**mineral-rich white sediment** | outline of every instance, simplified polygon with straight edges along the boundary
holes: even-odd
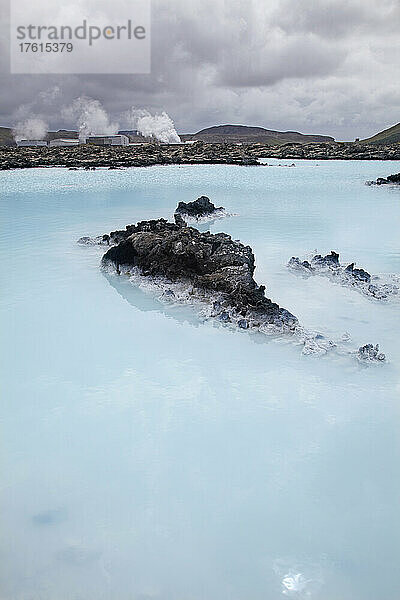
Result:
[[[306,277],[316,275],[328,277],[332,281],[337,284],[354,289],[366,296],[372,299],[383,301],[388,301],[394,297],[398,296],[400,288],[400,280],[399,276],[392,274],[384,275],[372,275],[364,269],[355,267],[355,263],[351,263],[346,266],[339,263],[339,253],[331,251],[331,253],[325,256],[318,254],[313,255],[307,259],[302,260],[297,257],[293,257],[289,260],[288,267],[292,270]]]

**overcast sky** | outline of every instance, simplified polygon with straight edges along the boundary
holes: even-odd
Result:
[[[400,121],[400,0],[152,0],[152,73],[148,75],[9,75],[8,31],[7,18],[1,19],[0,125],[12,126],[22,117],[32,114],[45,116],[50,128],[73,127],[74,123],[65,119],[63,108],[82,95],[101,100],[113,120],[119,121],[121,128],[127,127],[119,115],[132,106],[157,111],[166,110],[172,117],[179,132],[193,132],[213,124],[232,123],[262,126],[271,129],[329,134],[338,139],[363,138]],[[7,16],[8,0],[0,0],[2,15]]]

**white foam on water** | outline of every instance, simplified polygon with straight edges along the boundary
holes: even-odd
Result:
[[[298,593],[296,592],[302,592],[306,587],[308,582],[301,573],[288,573],[282,580],[282,593],[286,595],[293,595]]]
[[[184,213],[181,213],[182,218],[185,220],[188,225],[192,225],[210,223],[215,222],[213,221],[235,216],[239,214],[230,212],[225,209],[219,209],[212,212],[212,214],[203,216],[197,217],[190,216]]]

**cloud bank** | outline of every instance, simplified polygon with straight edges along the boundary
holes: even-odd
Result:
[[[110,116],[109,125],[113,126],[131,105],[146,107],[151,115],[167,113],[172,117],[178,132],[192,132],[210,125],[224,123],[240,123],[280,130],[298,130],[304,133],[320,133],[334,135],[338,140],[365,137],[399,121],[400,91],[400,49],[398,39],[400,24],[400,5],[397,0],[327,0],[294,2],[290,0],[201,0],[194,2],[186,0],[152,0],[152,71],[150,75],[84,75],[74,76],[10,75],[8,62],[7,19],[2,22],[0,125],[9,125],[33,116],[45,117],[52,128],[76,126],[76,115],[61,110],[79,96],[98,99]],[[120,128],[131,128],[127,118],[119,122]],[[42,94],[53,89],[51,98]],[[0,0],[6,14],[6,0]]]

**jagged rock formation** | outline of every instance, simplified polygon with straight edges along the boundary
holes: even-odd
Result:
[[[179,202],[174,215],[176,221],[177,216],[181,216],[183,220],[186,218],[200,220],[206,217],[218,217],[223,216],[225,210],[224,207],[217,207],[211,202],[209,198],[205,196],[201,196],[195,201],[186,203],[184,202]]]
[[[198,142],[194,144],[173,145],[153,143],[146,143],[128,146],[108,146],[82,145],[71,147],[0,147],[0,170],[8,169],[59,166],[71,168],[91,169],[96,168],[112,168],[141,167],[157,165],[180,164],[227,164],[247,166],[258,165],[257,157],[251,156],[246,147],[241,147],[234,145],[204,144]]]
[[[400,184],[400,173],[390,175],[386,178],[379,178],[378,177],[376,181],[366,181],[367,185],[375,185],[396,184]]]
[[[193,219],[197,221],[207,217],[218,218],[227,214],[224,207],[217,207],[211,202],[209,198],[205,196],[201,196],[196,200],[192,202],[179,202],[179,203],[174,215],[175,224],[179,228],[188,226],[183,217]],[[111,233],[92,238],[88,236],[81,237],[77,242],[82,245],[103,245],[110,246],[115,245],[126,239],[130,235],[136,231],[136,228],[147,222],[142,222],[137,225],[127,225],[125,230],[112,231]]]
[[[330,143],[313,143],[309,144],[289,143],[279,146],[274,146],[266,147],[260,144],[248,148],[251,155],[255,155],[260,158],[297,159],[324,160],[396,160],[400,159],[400,144],[387,144],[382,145],[346,142],[334,142]]]
[[[233,240],[230,236],[224,233],[213,234],[209,232],[201,232],[191,227],[180,227],[163,219],[149,221],[143,221],[134,226],[128,226],[124,232],[112,232],[109,237],[111,241],[119,240],[118,245],[111,247],[103,257],[103,265],[112,264],[118,272],[136,268],[143,274],[152,277],[160,277],[168,281],[185,281],[198,290],[217,295],[215,309],[221,320],[229,320],[233,311],[240,321],[239,326],[246,329],[249,322],[271,324],[293,330],[298,320],[290,313],[265,297],[265,287],[257,285],[253,278],[255,260],[251,248]]]
[[[379,352],[379,346],[377,343],[375,346],[371,344],[367,344],[359,348],[357,355],[359,360],[369,362],[376,362],[374,361],[382,362],[386,360],[385,354]]]
[[[165,303],[194,303],[203,306],[202,313],[205,317],[219,320],[222,324],[230,324],[244,330],[252,329],[267,333],[290,333],[296,342],[303,346],[302,354],[321,356],[333,351],[354,355],[361,361],[367,362],[382,361],[386,357],[378,352],[379,347],[368,344],[356,351],[343,350],[342,346],[348,342],[349,337],[346,333],[341,339],[334,341],[317,332],[309,331],[299,324],[296,317],[265,296],[265,288],[254,281],[255,259],[252,250],[224,233],[201,232],[187,225],[178,212],[175,216],[178,223],[171,223],[163,219],[144,221],[96,238],[83,237],[78,243],[109,247],[102,260],[104,270],[128,275],[135,284],[156,292]],[[325,269],[343,269],[347,276],[364,283],[369,274],[361,269],[355,269],[353,263],[346,268],[340,267],[339,254],[333,252],[326,256],[316,255],[311,262],[293,258],[294,264],[307,273],[318,268]]]
[[[372,298],[380,300],[387,300],[398,294],[400,289],[397,281],[394,276],[392,281],[383,281],[381,277],[372,275],[362,268],[355,268],[354,263],[345,266],[340,264],[338,253],[331,251],[331,253],[325,256],[319,254],[315,255],[308,260],[302,260],[297,257],[292,257],[288,263],[288,267],[307,276],[314,275],[318,275],[327,276],[333,281],[347,287],[351,287]]]

